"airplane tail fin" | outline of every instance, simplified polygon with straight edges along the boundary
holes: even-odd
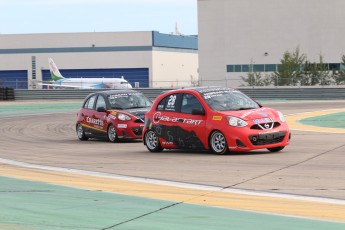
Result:
[[[52,80],[57,81],[57,80],[64,79],[64,78],[61,74],[59,70],[51,57],[50,59],[49,57],[48,61],[50,70],[51,78]]]

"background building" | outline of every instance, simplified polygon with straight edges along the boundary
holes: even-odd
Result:
[[[133,87],[168,87],[189,86],[198,79],[198,38],[194,36],[187,36],[164,34],[153,31],[142,32],[68,33],[46,34],[28,34],[10,35],[0,34],[0,87],[10,87],[22,89],[40,87],[35,83],[50,80],[48,61],[49,57],[53,58],[63,76],[68,77],[123,77],[131,83]]]
[[[201,85],[217,85],[238,86],[242,84],[239,76],[247,76],[251,65],[254,71],[265,73],[275,71],[285,51],[293,52],[299,47],[300,52],[306,55],[309,61],[318,62],[321,54],[329,69],[340,69],[341,56],[345,54],[345,4],[345,0],[259,0],[198,0],[199,60],[199,77]]]

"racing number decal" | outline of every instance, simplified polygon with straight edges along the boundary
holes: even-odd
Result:
[[[168,106],[174,106],[176,99],[176,95],[171,95],[168,102]]]
[[[171,95],[170,94],[169,99],[166,106],[165,110],[170,111],[175,111],[175,106],[177,95]]]

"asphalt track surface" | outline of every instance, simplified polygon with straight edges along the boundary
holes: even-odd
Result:
[[[76,111],[62,110],[56,111],[47,110],[42,113],[33,110],[18,114],[9,112],[4,114],[1,118],[0,131],[1,135],[0,144],[0,158],[35,165],[77,170],[83,170],[89,172],[103,173],[108,175],[127,176],[143,180],[154,179],[156,184],[163,181],[169,185],[173,182],[196,186],[209,186],[223,190],[228,189],[258,193],[266,192],[272,194],[295,195],[316,200],[328,199],[334,203],[339,203],[341,206],[332,211],[337,217],[325,218],[334,221],[345,222],[344,202],[345,198],[345,133],[343,129],[338,129],[338,133],[323,128],[316,130],[293,124],[291,144],[279,153],[271,153],[265,150],[245,153],[232,153],[223,157],[206,152],[195,152],[175,150],[166,150],[160,153],[149,153],[141,141],[110,143],[100,140],[93,140],[82,142],[77,139],[75,132]],[[345,101],[304,101],[302,102],[270,102],[265,105],[281,111],[287,115],[298,115],[312,112],[305,118],[321,115],[316,112],[334,109],[340,109],[340,113],[345,109]],[[40,176],[24,177],[36,173],[29,170],[21,170],[26,166],[18,166],[13,170],[11,164],[1,163],[2,175],[40,181]],[[293,216],[305,216],[323,220],[322,216],[305,214],[295,211],[281,214]],[[176,200],[168,196],[148,196],[160,200]],[[97,187],[85,187],[66,184],[67,186],[80,187],[84,189],[97,190]],[[59,184],[57,177],[50,180],[41,180],[50,183]],[[252,208],[256,211],[271,212],[275,211]],[[247,207],[235,206],[234,209],[252,209]],[[131,194],[137,196],[147,196],[139,192]],[[62,177],[68,178],[68,173],[63,172]],[[209,206],[222,206],[215,202]],[[3,102],[0,106],[13,104]],[[339,229],[345,228],[343,223]]]

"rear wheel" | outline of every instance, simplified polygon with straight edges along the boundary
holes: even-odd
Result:
[[[160,144],[159,141],[159,139],[155,131],[150,130],[145,133],[145,141],[147,149],[151,152],[161,152],[163,149]]]
[[[229,152],[227,143],[224,135],[219,131],[214,131],[211,135],[209,142],[210,150],[214,153],[221,155]]]
[[[108,128],[107,133],[108,141],[113,142],[113,143],[117,141],[118,139],[114,125],[110,124]]]
[[[86,135],[83,129],[83,126],[81,124],[77,124],[76,130],[77,134],[79,140],[85,141],[89,139]]]
[[[278,152],[284,149],[285,147],[286,146],[283,146],[279,147],[269,148],[267,149],[271,152]]]

